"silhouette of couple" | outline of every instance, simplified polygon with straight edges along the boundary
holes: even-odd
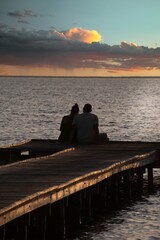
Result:
[[[99,121],[97,115],[94,114],[90,112],[92,112],[92,108],[91,104],[88,103],[84,105],[83,109],[83,113],[79,114],[79,108],[78,104],[74,104],[71,109],[71,111],[69,115],[63,117],[61,122],[60,129],[61,132],[58,140],[59,140],[60,143],[71,143],[88,144],[92,144],[100,142],[104,142],[109,140],[107,134],[105,133],[99,134]]]

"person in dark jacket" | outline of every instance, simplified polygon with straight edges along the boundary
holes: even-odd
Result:
[[[59,137],[58,140],[61,143],[71,143],[70,140],[71,133],[72,129],[72,125],[73,119],[79,112],[79,107],[77,103],[72,106],[70,114],[63,117],[61,122],[60,129],[61,132]],[[72,141],[73,144],[75,142],[75,138],[73,138]]]

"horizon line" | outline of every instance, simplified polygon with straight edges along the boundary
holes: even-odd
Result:
[[[147,75],[141,76],[136,76],[138,75],[132,76],[60,76],[62,75],[57,76],[53,75],[54,76],[38,75],[0,75],[0,77],[29,77],[27,78],[32,77],[38,78],[39,77],[54,78],[145,78],[143,77],[148,78],[159,78],[160,76],[145,76]]]

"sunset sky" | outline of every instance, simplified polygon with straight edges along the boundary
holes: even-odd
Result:
[[[0,75],[29,75],[62,76],[160,76],[160,0],[98,0],[44,0],[0,0]]]

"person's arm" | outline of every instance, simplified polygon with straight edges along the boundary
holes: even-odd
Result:
[[[99,138],[99,121],[97,116],[95,114],[95,119],[94,128],[95,138],[95,142],[98,142]]]
[[[99,129],[98,124],[95,124],[94,126],[95,138],[95,142],[98,142],[99,136]]]

